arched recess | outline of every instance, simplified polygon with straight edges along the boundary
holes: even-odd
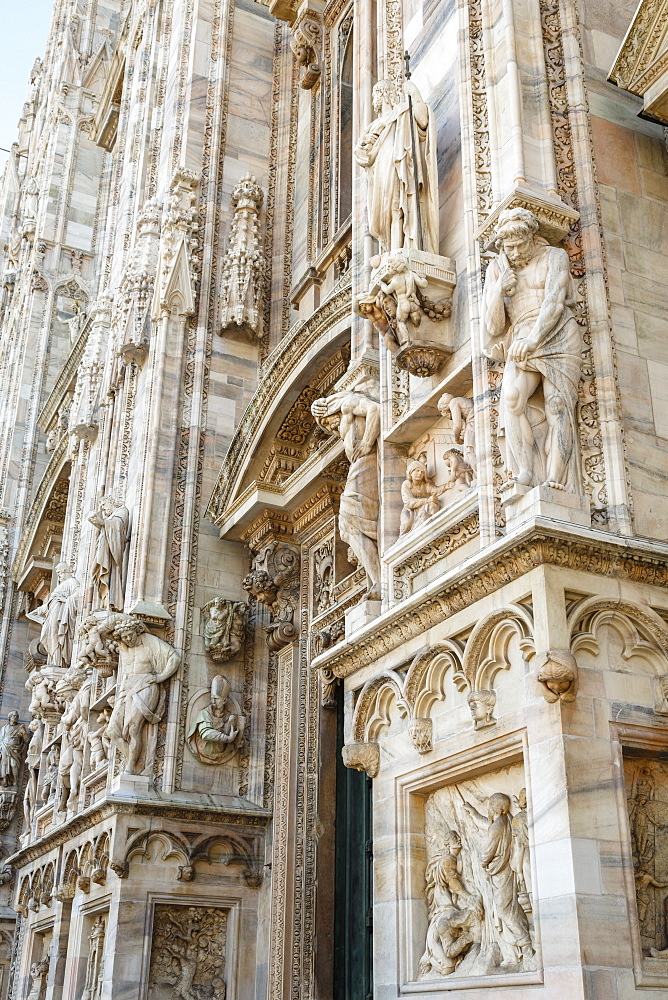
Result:
[[[621,642],[621,658],[626,661],[637,655],[647,661],[655,673],[662,674],[668,672],[668,628],[659,615],[647,606],[619,599],[602,599],[594,597],[580,602],[572,611],[568,621],[571,639],[571,652],[577,657],[578,652],[587,652],[595,656],[601,650],[598,635],[604,626],[615,632]]]
[[[390,710],[393,702],[396,702],[400,716],[404,718],[410,715],[410,708],[404,697],[404,679],[392,669],[382,673],[365,684],[358,698],[353,717],[353,743],[376,742],[380,731],[391,724]]]
[[[27,595],[25,610],[30,610],[45,601],[51,587],[53,569],[60,556],[70,484],[71,465],[67,452],[68,438],[64,437],[52,455],[31,506],[12,566],[12,576],[20,590]]]
[[[476,625],[467,641],[464,656],[463,671],[470,689],[492,689],[497,672],[511,668],[509,646],[514,637],[518,637],[520,650],[528,660],[535,654],[535,647],[533,637],[533,620],[529,610],[519,605],[509,605],[491,613]]]
[[[173,859],[178,859],[180,864],[185,866],[190,864],[190,853],[188,844],[184,839],[171,832],[159,831],[143,831],[132,838],[125,855],[125,862],[136,860],[143,861],[149,859],[156,848],[160,853],[159,860],[164,862]]]
[[[458,691],[466,690],[467,684],[463,669],[464,644],[456,640],[446,640],[416,655],[407,671],[404,689],[406,700],[410,707],[412,716],[416,718],[428,718],[435,703],[446,699],[446,683],[448,672],[452,671],[452,680]]]

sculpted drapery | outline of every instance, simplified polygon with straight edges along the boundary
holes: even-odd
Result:
[[[438,254],[438,189],[435,129],[432,113],[423,100],[416,86],[408,79],[404,84],[401,99],[395,103],[396,86],[392,81],[382,80],[373,88],[373,106],[377,117],[364,131],[355,148],[356,161],[367,171],[367,199],[369,231],[379,242],[382,251],[412,248]],[[408,95],[411,95],[414,131],[412,137]],[[422,233],[420,238],[416,200],[419,199]],[[413,147],[418,155],[414,159]]]

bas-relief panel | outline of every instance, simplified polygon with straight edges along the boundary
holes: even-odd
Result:
[[[225,973],[227,910],[215,907],[159,904],[155,906],[148,989],[148,1000],[225,1000],[226,992]]]
[[[668,976],[668,829],[668,761],[624,757],[624,772],[631,839],[638,927],[644,966],[652,973]]]
[[[532,899],[526,792],[523,765],[515,764],[486,775],[446,786],[431,793],[425,801],[425,838],[427,861],[425,876],[425,896],[428,913],[425,947],[414,975],[417,980],[452,979],[531,972],[536,970],[535,933]]]

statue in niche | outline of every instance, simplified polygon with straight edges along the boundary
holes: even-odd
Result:
[[[192,722],[188,734],[188,744],[192,753],[201,763],[214,765],[223,763],[230,758],[243,741],[243,735],[246,719],[241,713],[238,703],[230,694],[230,682],[222,675],[217,675],[212,679],[209,706],[198,713]]]
[[[446,830],[442,850],[433,855],[426,867],[426,893],[429,917],[425,951],[419,963],[418,976],[419,980],[451,975],[472,946],[480,946],[484,916],[484,911],[480,895],[466,886],[459,868],[458,859],[462,849],[461,838],[456,830]]]
[[[474,474],[472,469],[464,459],[461,452],[457,448],[452,448],[447,451],[443,455],[448,477],[445,487],[446,490],[457,493],[466,492],[470,487],[474,478]]]
[[[45,957],[41,961],[32,963],[30,970],[30,976],[32,980],[31,988],[26,1000],[42,1000],[46,991],[46,980],[49,968],[49,957]]]
[[[27,751],[26,764],[28,775],[24,797],[24,818],[25,830],[29,835],[34,810],[37,802],[38,779],[43,741],[43,725],[40,719],[36,718],[31,721],[28,728],[32,735]]]
[[[369,232],[377,239],[383,252],[412,247],[438,255],[438,186],[434,118],[416,86],[407,78],[399,96],[394,81],[382,80],[373,87],[373,107],[376,118],[362,133],[354,152],[357,163],[367,171],[367,200]],[[417,200],[422,230],[419,231]]]
[[[215,661],[223,662],[231,659],[240,652],[244,639],[245,617],[246,604],[242,602],[235,602],[218,598],[207,603],[202,609],[202,613],[205,623],[203,632],[205,652]]]
[[[41,804],[45,805],[54,797],[58,778],[60,755],[60,748],[58,744],[54,744],[48,754],[46,764],[45,773],[42,785],[42,793]]]
[[[575,466],[576,408],[582,360],[582,336],[573,312],[575,297],[568,256],[564,249],[548,245],[538,234],[538,220],[532,212],[522,208],[513,208],[500,213],[494,236],[498,254],[487,270],[483,305],[485,352],[490,359],[505,362],[500,399],[500,433],[505,436],[506,463],[513,481],[526,488],[541,485],[577,493],[578,477]]]
[[[86,974],[85,987],[82,996],[82,1000],[100,1000],[102,993],[104,966],[104,950],[106,926],[105,917],[100,915],[95,918],[88,938],[89,942],[89,953],[86,968]]]
[[[42,625],[40,643],[46,654],[48,664],[67,668],[70,664],[78,598],[81,584],[74,576],[68,563],[62,562],[56,566],[57,585],[50,593],[45,604],[30,612],[25,616]]]
[[[479,730],[493,725],[497,722],[493,715],[496,702],[496,692],[490,689],[470,690],[467,696],[467,702],[469,706],[474,724],[474,729]]]
[[[180,654],[168,643],[148,632],[143,622],[130,615],[118,614],[109,617],[101,626],[101,631],[109,629],[118,647],[119,663],[116,698],[107,727],[109,740],[123,756],[126,774],[137,774],[145,744],[145,726],[157,726],[164,712],[166,700],[165,684],[175,673],[181,662]]]
[[[379,385],[375,378],[361,373],[350,388],[312,402],[311,411],[318,424],[330,434],[337,434],[343,441],[346,454],[350,464],[345,488],[340,500],[339,529],[341,538],[350,548],[367,575],[367,600],[380,600],[380,563],[378,551],[379,481],[377,442],[380,431]]]
[[[426,465],[420,461],[414,461],[408,464],[406,472],[406,478],[401,488],[401,495],[404,507],[401,513],[399,534],[403,535],[420,527],[440,510],[439,497],[449,489],[448,485],[437,487],[430,481]]]
[[[513,817],[511,822],[512,840],[511,867],[515,873],[519,902],[527,914],[531,909],[531,896],[530,892],[531,882],[529,851],[529,845],[526,789],[522,788],[516,798],[516,804],[519,810]]]
[[[39,200],[39,188],[35,177],[31,175],[28,180],[24,192],[24,221],[32,220],[36,220]]]
[[[494,916],[497,932],[505,934],[512,944],[521,965],[526,968],[532,965],[534,953],[527,916],[519,902],[515,874],[511,865],[513,835],[510,815],[511,801],[509,795],[498,792],[491,795],[488,800],[487,835],[481,851],[479,862],[491,885],[494,902]],[[481,825],[485,825],[485,818],[470,803],[464,802],[464,809]]]
[[[74,346],[82,331],[86,321],[86,315],[82,310],[81,305],[78,300],[73,299],[73,315],[70,319],[66,321],[69,329],[70,346]]]
[[[456,397],[449,393],[444,393],[438,400],[437,407],[442,416],[449,416],[452,420],[455,442],[463,445],[463,458],[475,475],[477,468],[477,461],[475,447],[475,417],[473,400],[467,397]]]
[[[24,724],[20,722],[16,710],[9,713],[7,723],[0,730],[0,788],[6,789],[11,788],[16,788],[21,765],[24,745],[30,738]]]
[[[129,525],[130,517],[128,508],[120,501],[111,496],[104,496],[100,502],[98,509],[91,514],[88,519],[97,529],[97,537],[92,575],[102,608],[123,612],[127,554],[127,546],[129,539]]]

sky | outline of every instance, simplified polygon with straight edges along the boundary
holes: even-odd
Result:
[[[9,149],[16,138],[18,120],[28,91],[30,71],[36,57],[43,55],[53,7],[53,0],[0,0],[0,95],[0,146]],[[0,172],[4,166],[7,156],[5,152],[0,151]]]

